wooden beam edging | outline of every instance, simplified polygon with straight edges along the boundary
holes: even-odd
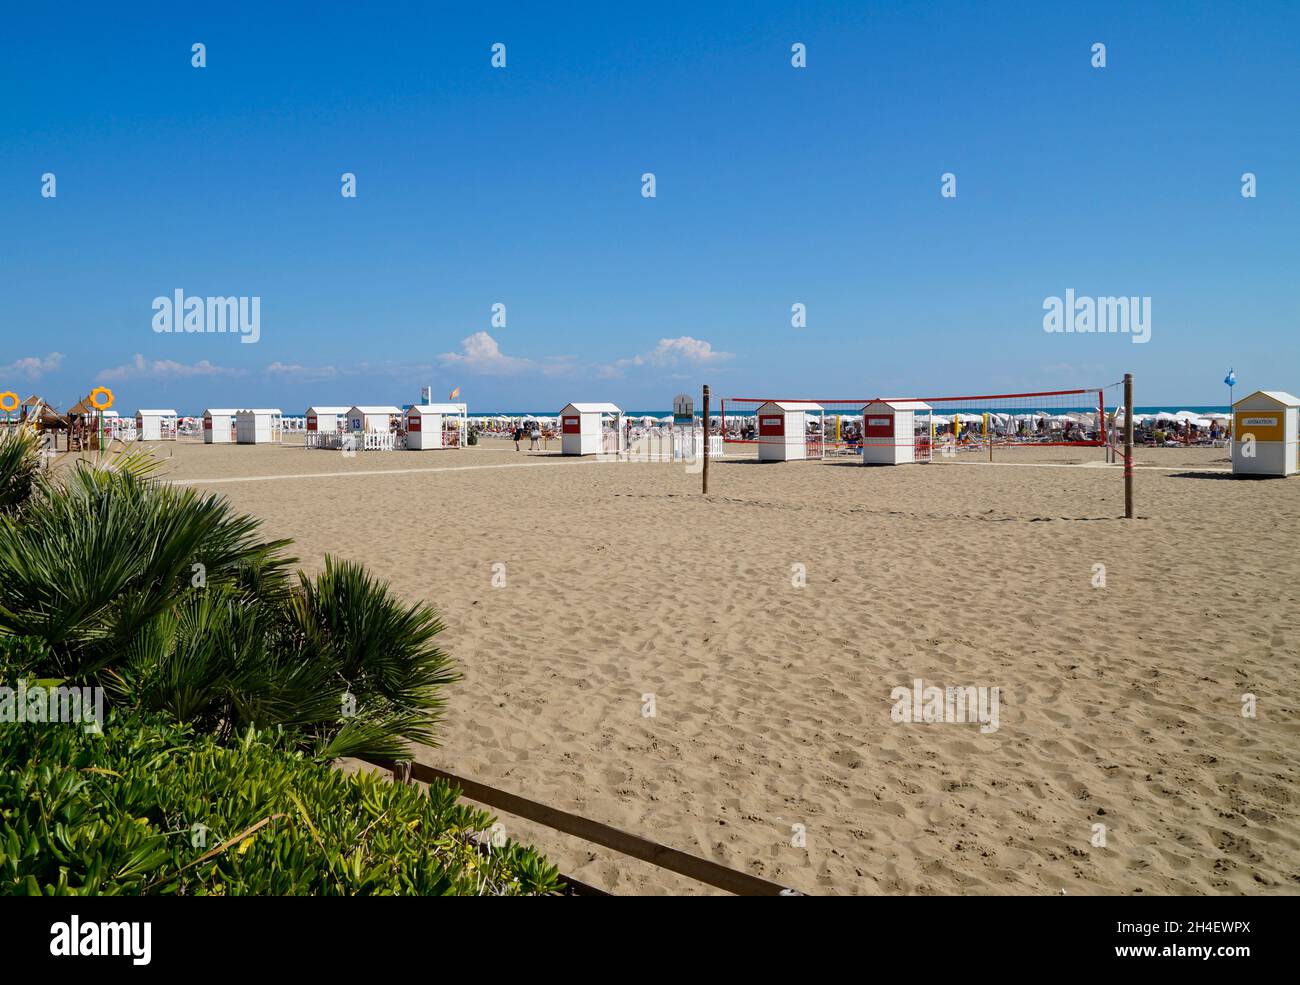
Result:
[[[494,788],[418,762],[405,763],[366,759],[371,764],[412,780],[428,783],[439,779],[460,788],[464,797],[493,808],[540,824],[737,895],[750,896],[803,895],[784,886],[669,847],[657,844],[634,834]]]

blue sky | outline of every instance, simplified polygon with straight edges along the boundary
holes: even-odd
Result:
[[[747,3],[431,5],[76,4],[8,10],[0,44],[1,390],[36,391],[63,405],[107,381],[124,407],[410,403],[428,383],[440,398],[457,385],[473,410],[557,407],[570,400],[612,400],[630,408],[667,407],[673,394],[708,382],[719,395],[832,397],[993,392],[1104,385],[1135,372],[1139,405],[1222,403],[1225,370],[1236,367],[1240,393],[1259,388],[1300,389],[1300,4],[970,4]],[[1043,301],[1070,288],[1080,295],[1151,297],[1151,338],[1043,332]],[[260,337],[153,332],[153,299],[181,289],[189,296],[260,296]],[[357,198],[340,196],[342,173],[356,174]],[[956,174],[957,198],[940,197],[943,173]],[[807,305],[807,327],[791,327],[792,304]],[[207,68],[191,67],[193,43],[206,44]],[[806,44],[807,68],[791,67],[793,43]],[[1245,171],[1257,175],[1257,198],[1240,194]],[[493,43],[506,44],[506,68],[490,66]],[[642,173],[656,174],[656,198],[641,196]],[[1106,68],[1091,67],[1093,43],[1106,44]],[[44,173],[56,175],[57,197],[41,197]],[[506,304],[506,326],[491,325],[493,304]]]

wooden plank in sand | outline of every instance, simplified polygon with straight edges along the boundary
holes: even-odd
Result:
[[[737,895],[756,896],[799,895],[787,887],[654,842],[598,822],[420,763],[366,760],[372,764],[391,771],[399,782],[443,780],[459,787],[466,798],[496,809],[549,827]]]

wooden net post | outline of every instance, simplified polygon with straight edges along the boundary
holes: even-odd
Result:
[[[703,456],[702,479],[702,493],[707,495],[708,491],[710,452],[710,388],[706,383],[703,387],[702,399],[703,409]]]
[[[1124,377],[1124,394],[1125,412],[1124,435],[1124,478],[1125,500],[1125,518],[1130,519],[1134,518],[1133,481],[1133,448],[1134,432],[1133,375],[1126,373]]]

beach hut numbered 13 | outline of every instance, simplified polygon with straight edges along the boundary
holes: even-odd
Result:
[[[863,407],[863,463],[894,465],[931,461],[931,447],[929,432],[930,405],[919,401],[876,400]]]
[[[210,409],[203,411],[202,424],[203,440],[205,444],[224,443],[231,443],[233,439],[236,409]]]
[[[406,412],[406,425],[407,435],[406,446],[408,450],[429,450],[461,446],[467,431],[467,404],[436,404],[413,405]]]
[[[804,401],[767,401],[757,408],[758,457],[760,461],[789,461],[824,457],[824,444],[822,440],[824,417],[824,408],[816,403]],[[815,432],[810,429],[812,415],[819,417]]]
[[[563,455],[617,454],[622,450],[623,436],[623,411],[613,403],[570,403],[561,410],[561,450]],[[604,430],[604,421],[613,418],[614,426],[612,433]]]
[[[1260,390],[1240,399],[1233,406],[1233,436],[1231,454],[1233,474],[1283,477],[1300,472],[1300,436],[1297,429],[1300,424],[1300,399],[1288,392]]]
[[[375,405],[371,406],[353,406],[347,413],[348,425],[350,432],[390,432],[392,418],[401,416],[401,410],[395,406],[387,405]]]

